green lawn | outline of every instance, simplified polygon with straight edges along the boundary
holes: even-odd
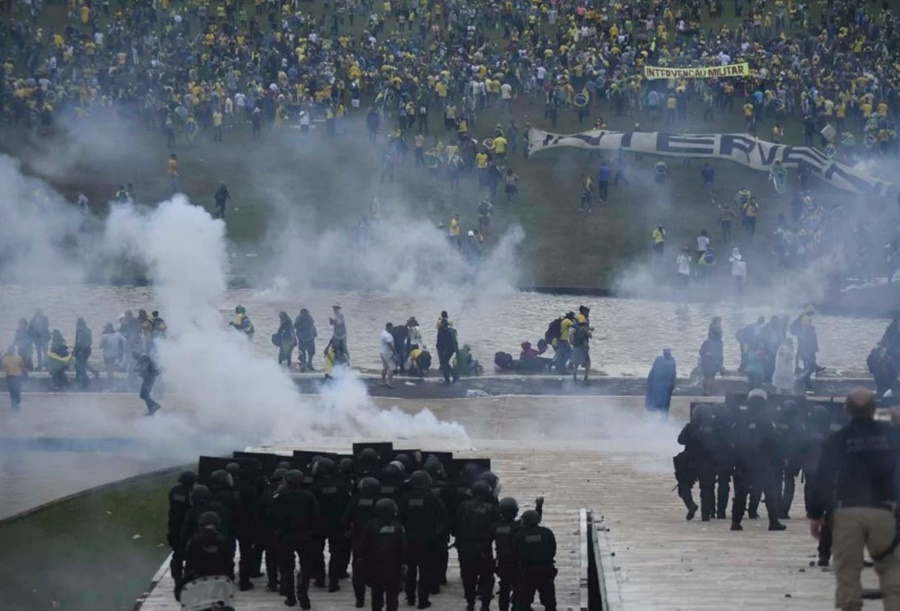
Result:
[[[167,491],[175,482],[177,471],[134,480],[68,500],[24,518],[0,525],[0,607],[5,611],[29,611],[57,608],[75,611],[107,611],[130,610],[170,550],[165,541],[167,513]]]
[[[379,165],[384,139],[374,146],[366,141],[363,109],[346,121],[337,139],[326,139],[321,128],[305,138],[294,129],[267,130],[260,141],[251,140],[247,125],[226,133],[223,144],[201,135],[196,148],[178,147],[182,189],[198,204],[212,209],[212,193],[220,180],[227,183],[234,199],[228,218],[228,235],[240,249],[263,253],[278,247],[270,232],[282,228],[289,214],[301,218],[303,225],[316,231],[352,227],[362,214],[369,212],[373,194],[388,202],[400,201],[402,209],[437,224],[446,223],[454,212],[460,212],[465,229],[477,226],[476,206],[483,196],[472,179],[464,178],[461,190],[453,191],[446,180],[434,181],[423,170],[414,168],[412,152],[397,168],[397,180],[392,186],[379,183]],[[515,223],[524,227],[526,239],[519,251],[526,284],[567,287],[610,287],[631,262],[648,257],[651,229],[661,221],[667,228],[671,252],[685,244],[693,249],[693,238],[704,228],[718,247],[717,212],[704,192],[699,175],[701,162],[685,165],[677,158],[667,159],[670,169],[668,190],[661,195],[652,183],[653,157],[630,161],[631,187],[612,187],[608,205],[600,206],[591,217],[577,214],[583,171],[595,177],[600,157],[578,149],[546,151],[528,159],[513,155],[509,165],[521,178],[519,199],[513,206],[504,205],[502,192],[495,207],[493,239]],[[22,158],[33,172],[45,176],[71,199],[83,189],[101,215],[119,183],[133,182],[143,201],[157,201],[166,195],[165,163],[169,153],[162,136],[138,126],[100,123],[98,130],[135,144],[121,153],[92,156],[90,147],[72,170],[59,176],[42,171],[38,159],[56,146],[52,143],[24,144],[21,138],[3,137],[0,149]],[[777,197],[766,175],[724,161],[716,164],[719,201],[730,200],[740,185],[751,188],[762,204],[757,238],[753,244],[738,238],[754,269],[772,266],[770,235],[779,212],[787,212],[787,197]],[[645,131],[665,130],[662,120],[652,121],[645,116],[614,117],[610,105],[601,100],[588,120],[580,126],[573,111],[562,112],[556,132],[589,130],[597,116],[603,116],[611,129],[631,130],[637,121]],[[543,117],[543,104],[517,100],[511,116],[492,109],[479,115],[473,130],[479,141],[490,135],[496,122],[506,124],[512,115],[522,128],[526,122],[550,131],[550,122]],[[701,121],[702,111],[695,101],[687,119],[673,131],[708,132],[742,132],[746,129],[737,102],[733,113],[718,113],[714,125]],[[827,202],[853,202],[847,194],[819,185],[816,197]],[[803,129],[795,119],[785,123],[786,142],[800,143]],[[444,132],[438,108],[430,114],[431,133],[449,141],[451,135]],[[764,138],[770,133],[772,122],[767,119],[758,130]],[[726,21],[733,23],[731,3],[726,3]],[[789,184],[796,184],[796,175],[790,175]]]

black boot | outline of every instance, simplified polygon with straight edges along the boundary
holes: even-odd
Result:
[[[787,527],[783,524],[776,520],[770,522],[768,529],[770,531],[784,531]]]
[[[743,527],[741,526],[740,522],[733,521],[730,530],[733,531],[742,531]]]

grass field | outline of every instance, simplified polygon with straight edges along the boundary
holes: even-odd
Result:
[[[0,609],[7,611],[31,611],[56,608],[75,611],[111,611],[130,610],[169,551],[165,538],[167,511],[166,496],[176,477],[175,471],[126,482],[65,501],[26,517],[0,524]]]
[[[321,128],[303,136],[295,129],[267,130],[259,141],[251,141],[249,125],[227,132],[221,144],[202,134],[195,148],[178,146],[182,190],[195,202],[212,210],[212,194],[220,179],[226,182],[233,197],[227,223],[229,237],[242,249],[261,252],[278,247],[272,233],[282,229],[286,215],[299,215],[305,226],[316,231],[353,226],[369,209],[373,194],[437,225],[459,212],[466,229],[477,225],[476,206],[484,195],[471,177],[455,192],[445,180],[434,182],[422,168],[414,169],[412,152],[398,165],[396,183],[385,185],[378,180],[382,140],[372,146],[365,137],[363,109],[346,121],[335,141],[325,138]],[[670,169],[667,191],[660,193],[651,182],[655,158],[630,159],[630,187],[611,187],[609,201],[589,216],[577,213],[583,172],[595,177],[600,155],[566,149],[543,152],[527,160],[520,155],[512,156],[509,165],[520,177],[520,194],[515,204],[507,205],[501,192],[495,207],[493,237],[515,224],[523,226],[526,237],[518,252],[529,285],[567,287],[610,287],[632,262],[649,259],[650,231],[660,222],[667,228],[672,259],[680,246],[694,247],[694,238],[706,228],[721,255],[716,212],[704,190],[699,175],[701,164],[683,165],[679,159],[667,158]],[[30,170],[47,178],[72,200],[80,189],[88,194],[96,211],[102,214],[119,183],[134,182],[140,199],[148,203],[166,197],[165,163],[169,153],[163,137],[140,126],[102,120],[100,125],[80,130],[81,145],[72,148],[71,141],[30,143],[22,138],[3,137],[0,149],[23,159]],[[730,200],[740,186],[750,187],[762,203],[757,238],[752,244],[739,236],[737,243],[748,257],[751,284],[761,277],[755,271],[773,266],[770,235],[779,213],[787,213],[787,196],[777,197],[766,175],[724,161],[716,164],[718,200]],[[601,101],[585,124],[578,124],[574,111],[562,111],[556,131],[564,133],[588,130],[599,115],[614,129],[666,130],[662,118],[652,122],[645,116],[615,117],[606,101]],[[510,116],[492,108],[481,114],[472,130],[479,140],[491,135],[494,125],[515,118],[521,129],[527,121],[540,129],[552,129],[543,115],[543,103],[518,99]],[[744,132],[745,126],[736,102],[734,112],[717,114],[715,124],[704,123],[696,100],[686,121],[675,126],[673,132]],[[785,122],[786,142],[800,143],[803,130],[796,120]],[[848,202],[846,194],[818,184],[817,198]],[[443,130],[439,109],[430,113],[430,134],[450,140]],[[68,155],[64,171],[48,170],[41,158]],[[764,136],[772,130],[770,119],[757,130]],[[47,19],[59,19],[56,7],[50,7]],[[725,21],[735,22],[728,2]],[[789,175],[789,188],[796,185],[796,175]]]

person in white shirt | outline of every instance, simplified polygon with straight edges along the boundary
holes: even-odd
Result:
[[[676,265],[679,281],[680,288],[687,288],[688,286],[691,272],[691,258],[689,254],[689,247],[685,247],[676,259]]]
[[[503,108],[508,112],[512,111],[511,103],[512,97],[512,86],[508,82],[504,82],[501,86],[501,97]]]
[[[745,285],[747,269],[746,264],[738,248],[739,247],[734,247],[730,259],[731,269],[731,273],[735,283],[738,294],[742,294]]]
[[[699,261],[706,253],[709,249],[710,244],[710,240],[706,230],[702,230],[700,234],[696,239],[697,245],[697,261]]]
[[[397,356],[393,337],[391,333],[393,327],[392,323],[387,323],[380,336],[380,355],[382,363],[382,373],[381,371],[382,386],[392,388],[391,383],[394,371],[397,367]]]

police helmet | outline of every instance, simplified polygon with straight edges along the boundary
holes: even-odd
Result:
[[[712,407],[708,404],[698,404],[694,409],[692,415],[693,419],[700,420],[705,420],[711,418],[712,414]]]
[[[414,464],[407,454],[402,453],[395,456],[394,461],[401,463],[406,471],[409,472]]]
[[[200,502],[208,500],[211,498],[211,492],[209,488],[205,485],[201,484],[197,484],[192,488],[191,493],[191,502],[195,505]]]
[[[352,473],[354,465],[353,460],[346,457],[339,460],[337,467],[339,472],[347,474]]]
[[[516,499],[509,497],[499,500],[499,511],[502,517],[513,520],[518,513],[519,508]]]
[[[233,482],[230,473],[224,470],[215,470],[210,476],[210,483],[215,486],[220,487],[230,487]]]
[[[272,477],[273,481],[280,481],[284,480],[287,470],[283,468],[278,468],[274,470]]]
[[[482,480],[478,480],[472,484],[470,491],[473,497],[478,500],[486,500],[490,498],[492,494],[491,488],[488,483]]]
[[[329,458],[321,458],[314,464],[314,473],[317,475],[326,477],[332,475],[335,471],[335,464],[333,460]]]
[[[409,479],[409,483],[411,487],[420,489],[429,488],[432,482],[431,478],[427,472],[419,470],[412,473]]]
[[[195,484],[197,480],[197,476],[194,472],[190,471],[184,471],[179,475],[178,480],[179,483],[185,485],[191,485]]]
[[[238,463],[234,462],[229,462],[225,467],[226,472],[233,475],[238,475],[241,471],[241,467]]]
[[[372,448],[365,448],[360,452],[359,457],[360,462],[366,462],[371,463],[378,462],[379,457],[376,451]]]
[[[285,477],[285,483],[291,486],[299,486],[302,484],[304,476],[300,470],[295,469],[291,469],[286,472]]]
[[[404,464],[397,460],[389,462],[389,466],[392,466],[397,469],[398,473],[403,474],[407,472]]]
[[[424,470],[434,479],[443,479],[445,475],[443,466],[439,459],[432,455],[426,461],[424,465]]]
[[[375,477],[364,477],[359,483],[358,487],[363,496],[375,496],[380,492],[381,486],[380,482]]]
[[[541,515],[535,510],[527,510],[522,514],[521,519],[522,525],[526,527],[531,527],[539,525],[541,521]]]
[[[468,463],[463,467],[462,479],[465,481],[473,481],[479,476],[480,470],[478,464],[474,463]]]
[[[397,516],[398,510],[396,503],[391,499],[387,498],[383,498],[376,502],[374,510],[376,516],[382,519],[392,519]]]
[[[396,478],[401,476],[401,472],[397,464],[392,462],[385,466],[383,471],[383,475],[388,478]]]
[[[288,470],[292,469],[292,464],[288,461],[281,461],[275,466],[278,468]]]
[[[199,519],[199,526],[202,528],[214,527],[218,527],[221,523],[221,519],[215,512],[211,511],[207,511],[202,514]]]
[[[500,488],[499,476],[490,471],[485,471],[478,476],[479,481],[484,481],[490,486],[492,493],[496,495]]]

